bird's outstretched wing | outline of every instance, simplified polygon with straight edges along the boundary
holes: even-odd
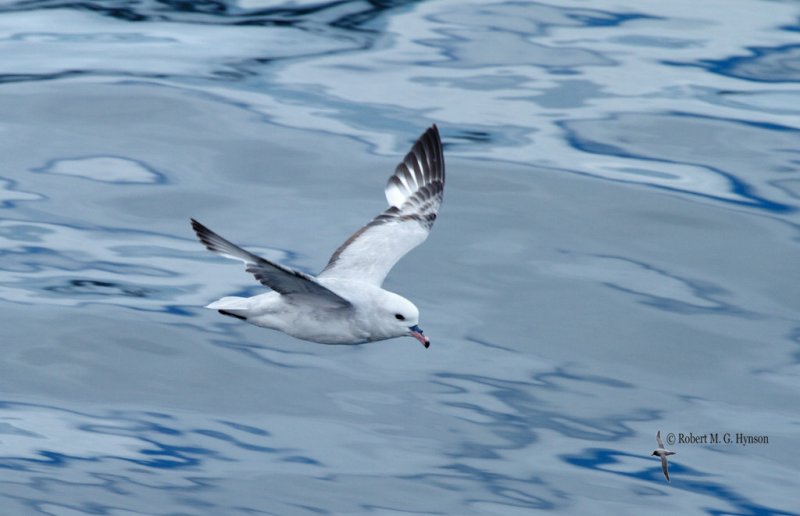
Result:
[[[658,430],[657,433],[657,439],[658,447],[661,449],[665,449],[664,444],[660,435],[660,430]]]
[[[443,197],[445,178],[445,167],[442,144],[437,126],[433,124],[416,142],[389,179],[385,189],[385,195],[390,207],[352,235],[334,252],[325,268],[318,276],[360,281],[379,286],[393,266],[408,252],[426,239],[436,219]]]
[[[199,239],[209,250],[230,258],[242,261],[246,264],[246,271],[254,275],[260,283],[283,295],[302,294],[317,296],[343,306],[350,306],[350,302],[320,284],[312,277],[306,274],[272,262],[249,252],[241,248],[220,236],[194,219],[191,219],[191,224]]]
[[[662,456],[661,457],[662,470],[665,476],[669,483],[670,479],[668,469],[668,464],[666,455]]]

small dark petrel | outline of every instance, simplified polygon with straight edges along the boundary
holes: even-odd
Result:
[[[666,449],[660,435],[660,430],[658,430],[656,438],[657,438],[658,448],[653,451],[651,455],[660,457],[662,466],[662,470],[668,482],[670,482],[670,477],[669,477],[667,456],[676,454],[675,453]]]
[[[247,271],[272,291],[251,297],[225,297],[206,306],[223,314],[262,327],[281,331],[300,339],[326,344],[357,344],[411,335],[427,348],[431,342],[418,325],[419,311],[411,301],[381,287],[384,279],[394,265],[408,252],[426,240],[437,216],[442,201],[445,182],[445,166],[442,145],[437,127],[433,125],[422,134],[390,177],[384,191],[389,207],[348,238],[333,254],[324,270],[315,277],[257,256],[228,241],[192,218],[192,226],[201,242],[211,251],[245,263]]]

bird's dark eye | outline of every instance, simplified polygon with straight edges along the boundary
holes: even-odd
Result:
[[[405,320],[405,317],[403,315],[399,314],[395,314],[395,318],[398,320],[403,321]]]

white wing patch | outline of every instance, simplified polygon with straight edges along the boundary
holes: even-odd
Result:
[[[389,179],[385,189],[385,195],[390,207],[356,232],[334,252],[326,267],[319,276],[365,282],[379,286],[393,266],[408,252],[426,239],[435,220],[442,201],[445,181],[445,169],[442,145],[438,129],[435,124],[420,137]]]
[[[385,190],[385,195],[389,205],[393,207],[400,208],[407,198],[409,197],[407,189],[404,189],[397,185],[392,183],[388,183]]]

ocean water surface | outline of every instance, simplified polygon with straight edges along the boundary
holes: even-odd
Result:
[[[669,1],[331,1],[14,0],[0,3],[0,514],[95,515],[529,514],[533,513],[800,515],[800,5],[791,1],[749,0]],[[415,301],[432,344],[427,351],[411,338],[350,347],[316,345],[220,316],[202,306],[224,295],[252,295],[264,291],[239,265],[204,251],[187,224],[191,216],[260,255],[313,274],[348,235],[384,208],[383,184],[411,143],[433,122],[443,132],[448,178],[444,204],[430,238],[395,267],[384,286]],[[670,484],[652,452],[657,431],[667,434],[719,435],[720,443],[671,443]],[[736,435],[767,437],[766,444],[736,444]]]

